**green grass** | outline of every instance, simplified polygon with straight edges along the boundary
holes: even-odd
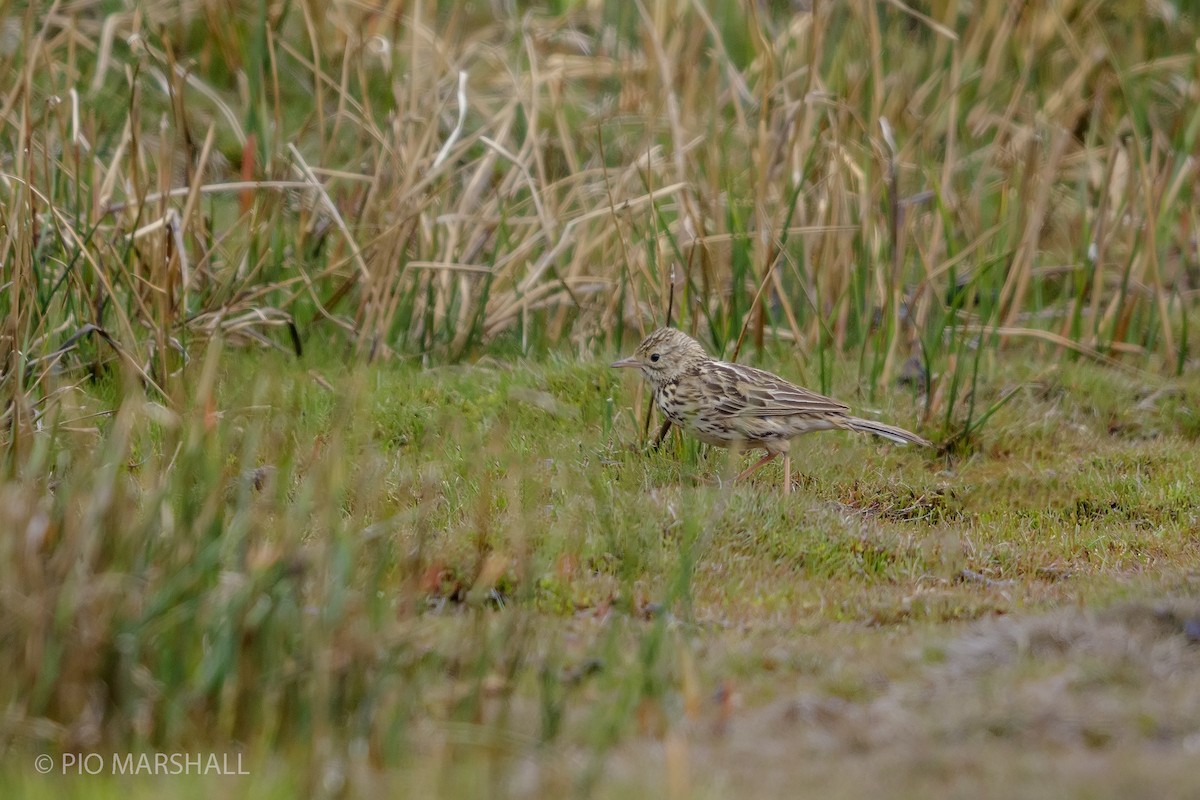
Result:
[[[111,402],[119,377],[82,389],[37,438],[28,470],[5,486],[6,568],[5,707],[10,709],[4,775],[20,794],[154,792],[160,787],[253,796],[324,790],[325,771],[334,770],[354,795],[382,785],[402,794],[478,795],[497,785],[519,794],[640,786],[648,797],[666,780],[768,792],[780,767],[763,750],[759,775],[736,755],[777,734],[814,760],[814,785],[863,788],[831,767],[866,760],[864,779],[893,763],[899,745],[883,732],[914,724],[924,754],[902,769],[901,794],[953,789],[918,766],[958,753],[990,781],[993,742],[1041,777],[1049,766],[1025,748],[1051,740],[1069,765],[1110,751],[1176,779],[1196,709],[1182,669],[1199,657],[1183,631],[1196,620],[1195,438],[1162,397],[1196,398],[1200,383],[1174,380],[1155,402],[1136,406],[1134,382],[1111,370],[1079,363],[1048,369],[1014,357],[981,392],[1021,385],[965,457],[897,447],[844,433],[798,440],[799,492],[780,499],[773,467],[744,485],[728,486],[726,456],[669,440],[659,453],[642,450],[638,383],[594,360],[495,360],[464,367],[345,366],[338,358],[199,353],[197,403],[174,414],[127,392],[115,415],[69,426],[68,419]],[[245,749],[254,778],[37,778],[28,767],[37,752],[223,751]],[[878,411],[906,423],[916,410],[901,392]],[[1027,643],[1036,629],[1067,640],[1045,652]],[[1114,648],[1115,636],[1145,642],[1145,652]]]

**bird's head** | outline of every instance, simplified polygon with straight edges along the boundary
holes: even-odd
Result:
[[[672,328],[660,328],[647,336],[638,347],[633,355],[615,362],[611,366],[617,368],[638,368],[649,382],[657,387],[677,379],[695,365],[708,359],[706,352],[698,342],[682,332]]]

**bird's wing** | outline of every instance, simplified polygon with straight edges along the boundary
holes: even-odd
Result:
[[[844,414],[849,412],[849,407],[843,403],[794,385],[778,376],[752,367],[724,362],[710,362],[702,373],[704,389],[711,399],[712,407],[723,414],[734,417],[762,417],[804,415]]]

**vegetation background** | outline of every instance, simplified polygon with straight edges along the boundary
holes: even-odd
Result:
[[[589,2],[0,0],[0,708],[0,785],[5,796],[324,796],[719,796],[791,794],[801,785],[821,796],[1196,796],[1200,717],[1197,309],[1200,291],[1196,188],[1200,101],[1197,9],[1167,0],[745,2],[688,0]],[[699,336],[715,354],[752,361],[938,441],[931,455],[832,434],[801,441],[802,491],[781,501],[773,472],[730,488],[731,460],[675,436],[648,452],[653,423],[645,392],[604,365],[667,320]],[[62,775],[65,753],[241,752],[250,777]],[[39,777],[32,759],[46,752],[58,766]]]

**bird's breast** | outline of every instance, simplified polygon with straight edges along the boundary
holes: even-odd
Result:
[[[674,424],[681,426],[686,426],[687,420],[683,407],[679,400],[677,383],[669,383],[655,388],[655,401],[661,412]]]

